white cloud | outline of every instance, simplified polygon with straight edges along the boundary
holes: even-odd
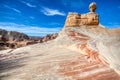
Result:
[[[110,22],[107,24],[114,25],[120,25],[120,23],[116,22]]]
[[[49,8],[43,7],[41,11],[44,15],[48,16],[52,16],[56,15],[65,16],[66,14],[62,12],[61,12],[58,10],[51,9]]]
[[[60,25],[60,23],[54,22],[51,23],[47,25]]]
[[[13,17],[4,16],[5,19],[15,20],[17,18]]]
[[[29,7],[36,7],[36,5],[31,5],[33,4],[23,1],[19,1],[21,2]]]
[[[109,22],[108,25],[104,25],[108,28],[120,28],[120,23],[118,22]]]
[[[21,14],[21,11],[15,8],[5,5],[3,6],[14,11],[20,14]]]
[[[12,23],[4,22],[0,22],[0,29],[4,29],[10,31],[16,31],[21,32],[27,34],[31,36],[45,36],[46,34],[50,34],[59,32],[59,31],[62,29],[58,27],[54,28],[49,28],[34,26],[28,26],[20,24]]]
[[[13,8],[11,8],[12,10],[18,13],[21,13],[21,11],[17,9]]]
[[[28,17],[31,19],[35,19],[35,17],[31,16]]]

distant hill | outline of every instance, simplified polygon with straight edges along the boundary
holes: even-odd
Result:
[[[1,29],[0,30],[0,40],[5,39],[7,41],[20,41],[29,40],[29,36],[23,33],[18,32],[14,31],[8,31]]]
[[[0,30],[0,50],[12,48],[16,48],[21,47],[28,45],[39,43],[47,42],[48,41],[56,38],[58,34],[57,33],[51,34],[49,34],[43,37],[38,37],[40,36],[36,37],[38,36],[29,36],[23,33],[18,32],[14,31],[9,31],[1,29]]]

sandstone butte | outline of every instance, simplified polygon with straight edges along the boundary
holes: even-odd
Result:
[[[68,14],[68,16],[66,20],[65,25],[61,32],[59,34],[57,38],[51,41],[49,41],[45,43],[41,43],[28,46],[15,49],[11,49],[0,51],[0,80],[120,80],[120,35],[120,29],[108,29],[101,25],[100,25],[98,16],[95,12],[96,8],[96,4],[94,2],[90,4],[89,9],[90,7],[90,11],[89,13],[80,15],[81,14],[72,13]]]

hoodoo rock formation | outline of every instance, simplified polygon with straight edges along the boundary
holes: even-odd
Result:
[[[10,50],[0,51],[0,80],[120,80],[120,33],[120,29],[108,29],[99,24],[99,20],[98,16],[95,12],[96,8],[96,3],[91,3],[89,7],[90,11],[89,13],[80,15],[81,14],[72,13],[68,14],[65,25],[61,32],[59,33],[57,38],[53,40],[47,42],[46,41],[52,38],[48,36],[44,39],[42,40],[46,42],[47,43],[42,43],[28,46],[20,48]]]
[[[99,18],[98,14],[95,13],[96,7],[96,3],[92,2],[94,3],[91,3],[89,7],[90,11],[89,13],[85,14],[71,13],[71,11],[68,15],[65,23],[65,27],[79,27],[83,25],[98,25],[99,23]]]

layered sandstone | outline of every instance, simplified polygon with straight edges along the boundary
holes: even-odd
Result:
[[[79,27],[83,25],[98,25],[99,23],[99,17],[97,13],[95,13],[96,8],[96,4],[95,3],[91,3],[93,4],[89,4],[91,5],[89,6],[90,12],[85,14],[71,13],[71,11],[68,15],[64,26],[67,27]]]
[[[120,80],[120,76],[116,71],[120,70],[119,69],[119,51],[120,53],[119,46],[120,46],[118,34],[120,34],[120,32],[118,33],[115,31],[110,30],[110,31],[105,29],[100,26],[89,26],[91,27],[82,26],[81,28],[77,27],[68,27],[63,29],[59,34],[57,38],[51,41],[45,43],[37,44],[20,48],[14,49],[15,50],[10,50],[0,51],[0,72],[1,72],[0,76],[1,80],[29,80],[79,80]],[[114,51],[109,49],[114,48]],[[114,39],[115,37],[118,38],[118,42],[117,39]],[[111,69],[110,65],[111,66],[113,67]],[[111,34],[113,35],[108,35]]]
[[[83,25],[79,26],[81,27],[76,26],[72,26],[64,27],[56,39],[53,40],[45,43],[37,44],[24,47],[10,50],[0,51],[0,79],[3,80],[120,80],[120,48],[120,29],[110,29],[112,30],[107,29],[100,25],[88,25],[90,26]],[[94,12],[96,8],[96,4],[92,3],[90,6],[90,12]],[[49,36],[46,37],[44,41],[48,41],[46,40],[49,39]]]

